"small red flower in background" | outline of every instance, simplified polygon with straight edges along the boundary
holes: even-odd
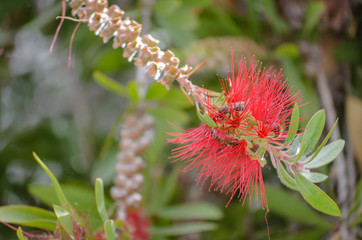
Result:
[[[245,61],[241,60],[237,74],[234,69],[233,56],[231,72],[226,81],[222,81],[222,93],[218,95],[211,95],[205,90],[205,100],[202,104],[203,111],[215,122],[214,127],[203,123],[198,128],[188,129],[181,133],[168,133],[176,138],[168,140],[170,142],[184,145],[173,150],[173,159],[184,161],[189,165],[185,168],[186,172],[192,169],[199,170],[197,181],[203,184],[208,179],[212,180],[209,189],[226,191],[232,195],[229,201],[237,194],[244,203],[247,196],[255,199],[257,203],[261,202],[261,206],[268,208],[261,168],[267,163],[263,155],[272,147],[281,146],[286,137],[285,129],[289,126],[288,119],[292,112],[291,106],[302,101],[299,93],[291,94],[291,89],[282,78],[281,72],[276,75],[270,70],[262,70],[258,64],[252,63],[248,68]]]
[[[131,240],[148,240],[149,238],[149,233],[150,223],[145,214],[141,209],[128,210],[126,220],[124,221],[125,229],[126,233],[127,233]]]

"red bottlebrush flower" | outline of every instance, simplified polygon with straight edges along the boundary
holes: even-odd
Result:
[[[291,89],[282,78],[281,71],[277,76],[270,70],[262,70],[260,65],[252,63],[248,68],[245,61],[241,60],[238,73],[234,72],[233,57],[231,72],[226,81],[222,81],[222,92],[219,96],[211,95],[205,90],[205,100],[202,104],[204,112],[216,123],[213,127],[203,123],[197,128],[187,130],[181,133],[168,133],[176,138],[168,140],[170,142],[184,145],[173,150],[173,159],[184,161],[189,165],[185,168],[186,172],[192,169],[200,170],[197,181],[204,183],[207,178],[211,180],[210,189],[223,191],[225,189],[231,196],[230,201],[239,190],[238,197],[244,202],[247,196],[261,202],[261,206],[268,208],[261,168],[266,164],[264,154],[272,147],[279,146],[286,137],[285,129],[289,124],[287,120],[292,113],[292,105],[301,101],[300,93],[291,94]]]
[[[135,210],[130,210],[127,212],[127,216],[125,222],[124,221],[125,226],[125,230],[126,232],[129,236],[131,240],[148,240],[149,238],[149,233],[150,223],[145,214],[141,209],[133,209]]]

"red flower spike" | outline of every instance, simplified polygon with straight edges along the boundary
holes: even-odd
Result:
[[[270,70],[261,69],[261,65],[253,63],[248,67],[245,61],[241,60],[238,72],[235,71],[232,55],[232,63],[231,72],[225,82],[221,80],[222,92],[218,98],[208,95],[206,90],[203,105],[204,112],[214,120],[216,127],[211,127],[203,123],[197,128],[189,129],[181,133],[168,133],[175,138],[168,141],[184,145],[173,150],[173,159],[187,162],[186,172],[192,169],[199,170],[197,181],[203,185],[207,179],[211,180],[209,189],[220,190],[226,189],[231,195],[230,201],[237,194],[244,204],[247,197],[254,198],[257,203],[261,203],[262,208],[268,208],[261,168],[265,165],[263,156],[265,152],[273,148],[282,144],[286,137],[286,129],[289,125],[288,119],[292,112],[292,106],[301,101],[300,93],[291,94],[291,89],[283,79],[281,73],[275,74]]]

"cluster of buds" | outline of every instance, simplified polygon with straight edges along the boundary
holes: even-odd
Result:
[[[124,57],[130,61],[135,60],[135,65],[146,70],[149,76],[160,82],[168,88],[174,80],[178,81],[183,88],[189,93],[199,93],[200,89],[192,84],[188,79],[191,69],[187,64],[179,68],[180,61],[171,50],[162,51],[158,46],[159,41],[155,39],[150,35],[140,36],[142,25],[135,21],[128,18],[122,19],[125,12],[116,5],[108,6],[107,0],[71,0],[69,5],[71,6],[73,16],[78,16],[80,21],[87,21],[90,30],[95,32],[95,34],[103,38],[103,41],[106,42],[113,38],[113,48],[124,47]]]
[[[128,211],[133,208],[137,208],[142,199],[142,195],[139,192],[143,182],[144,177],[142,171],[145,167],[145,163],[143,159],[140,155],[151,143],[153,136],[153,121],[151,117],[143,114],[137,115],[128,115],[125,117],[123,125],[120,132],[121,139],[119,143],[120,151],[117,156],[116,175],[114,181],[114,185],[111,189],[111,197],[115,200],[117,209],[117,219],[125,220]]]

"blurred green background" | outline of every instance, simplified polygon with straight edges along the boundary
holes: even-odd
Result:
[[[96,177],[102,177],[106,185],[106,193],[112,185],[117,150],[117,131],[123,115],[129,113],[133,102],[126,96],[121,96],[105,90],[94,81],[92,74],[96,69],[124,85],[135,78],[135,66],[122,57],[122,49],[113,50],[110,43],[105,44],[83,24],[76,33],[72,50],[71,67],[67,69],[69,44],[75,23],[66,20],[51,54],[49,48],[59,21],[55,19],[61,12],[61,2],[54,0],[2,0],[0,7],[0,205],[21,204],[45,206],[29,193],[29,185],[50,183],[47,177],[30,155],[34,150],[44,161],[62,183],[81,188],[91,188]],[[282,67],[284,75],[296,91],[302,91],[306,105],[301,108],[302,114],[310,118],[319,108],[326,108],[327,120],[333,124],[336,115],[340,121],[339,134],[348,141],[344,154],[346,169],[343,180],[348,181],[348,203],[339,203],[351,209],[348,221],[348,230],[361,237],[360,197],[361,189],[354,194],[362,169],[361,137],[362,105],[362,0],[333,0],[315,1],[281,0],[165,0],[151,1],[150,6],[143,1],[120,0],[109,2],[117,4],[126,12],[126,16],[141,22],[145,7],[153,14],[148,22],[151,35],[160,40],[160,48],[173,50],[182,62],[195,67],[208,57],[208,62],[190,78],[195,84],[220,91],[218,75],[224,79],[230,70],[230,52],[232,48],[235,58],[246,57],[250,62],[253,56],[267,67],[272,66],[277,72]],[[165,205],[203,200],[216,204],[223,213],[223,218],[216,221],[217,230],[178,237],[157,236],[153,239],[267,239],[265,211],[247,203],[242,207],[240,202],[234,199],[228,208],[223,208],[229,199],[225,194],[213,193],[194,185],[194,175],[181,172],[182,163],[171,164],[169,159],[171,146],[164,144],[167,138],[165,132],[175,130],[167,121],[181,127],[198,126],[198,120],[194,109],[178,89],[177,85],[168,93],[154,84],[152,92],[146,101],[158,106],[149,112],[155,117],[156,136],[151,149],[144,154],[148,163],[144,205],[156,226],[166,226],[172,222],[159,216],[162,209],[160,201]],[[340,236],[338,219],[326,217],[310,208],[300,196],[281,186],[273,169],[264,169],[264,173],[270,210],[267,216],[271,239],[329,239]],[[330,177],[322,186],[327,193],[338,199],[337,181],[341,181],[335,171],[325,168]],[[10,239],[14,232],[0,224],[0,239]],[[162,202],[153,192],[169,195]],[[319,84],[322,77],[327,79],[328,89]],[[331,96],[332,102],[323,100],[326,96]],[[116,135],[107,142],[107,135]],[[163,191],[166,185],[171,190]]]

